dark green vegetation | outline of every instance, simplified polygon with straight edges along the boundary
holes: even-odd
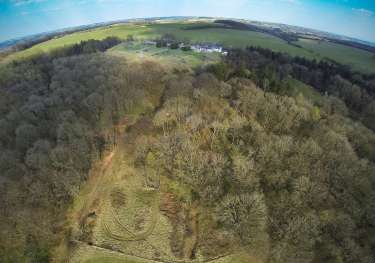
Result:
[[[216,20],[215,23],[223,25],[228,28],[240,30],[245,30],[258,32],[265,33],[272,35],[285,41],[290,44],[295,41],[298,41],[299,38],[298,35],[290,33],[285,33],[279,29],[267,29],[252,25],[248,24],[243,24],[245,23],[229,20]]]
[[[86,44],[81,44],[75,48],[63,50],[52,56],[43,56],[2,67],[0,73],[0,133],[0,166],[1,174],[0,205],[1,209],[0,262],[48,262],[50,249],[59,238],[64,218],[64,212],[81,185],[95,161],[101,158],[104,151],[115,143],[114,128],[125,113],[141,110],[147,111],[147,93],[160,79],[159,69],[149,65],[130,66],[122,59],[96,53],[76,55],[75,49],[81,47],[86,51]],[[93,51],[94,42],[86,42],[88,50]],[[98,46],[106,45],[105,41]]]
[[[223,80],[237,74],[241,76],[248,76],[256,80],[257,85],[268,91],[277,92],[283,94],[293,94],[293,88],[288,80],[289,76],[299,80],[303,83],[310,85],[317,91],[325,95],[332,95],[341,99],[348,110],[348,115],[355,119],[359,120],[370,129],[375,130],[375,106],[374,102],[375,94],[375,75],[368,75],[357,73],[353,73],[348,67],[338,64],[333,64],[321,61],[322,62],[313,61],[302,58],[293,58],[285,54],[273,52],[269,50],[260,48],[247,48],[245,51],[239,50],[231,52],[227,60],[230,69],[226,69],[224,63],[217,68],[221,71],[217,73]],[[318,102],[318,98],[315,94],[313,101]],[[323,106],[321,101],[317,106]],[[232,68],[237,69],[234,73]]]
[[[89,41],[51,53],[4,65],[0,69],[0,262],[47,262],[53,258],[57,261],[63,260],[53,250],[63,239],[67,240],[68,255],[83,251],[85,247],[73,243],[79,241],[87,246],[114,252],[110,256],[97,250],[80,262],[128,262],[121,256],[122,242],[152,242],[152,248],[163,248],[146,255],[161,260],[167,256],[174,260],[215,259],[213,262],[326,263],[372,263],[375,258],[375,126],[374,76],[355,73],[340,65],[297,58],[259,48],[232,50],[222,62],[191,71],[175,69],[166,71],[157,63],[129,63],[126,59],[102,52],[118,43],[117,38],[100,41]],[[105,153],[123,142],[131,149],[116,162],[126,162],[127,174],[118,173],[121,181],[130,184],[119,186],[107,196],[108,185],[118,182],[111,179],[98,186],[103,194],[100,199],[111,201],[93,212],[84,209],[83,220],[77,217],[78,234],[71,230],[65,219],[67,209],[78,195],[95,163],[104,158]],[[126,222],[114,218],[126,219],[126,212],[138,216],[137,211],[122,211],[120,207],[133,204],[149,216],[147,221],[142,218],[132,227],[141,234],[124,236],[114,229],[121,227],[129,232]],[[128,130],[126,137],[119,137],[118,128],[130,115],[137,124]],[[129,245],[134,256],[141,256],[150,250]],[[100,217],[111,206],[118,208],[112,218]],[[172,227],[165,235],[151,236],[163,227]],[[216,261],[215,257],[230,254],[229,261]],[[131,258],[136,262],[149,262]]]
[[[372,262],[374,258],[374,174],[375,141],[374,132],[357,121],[360,117],[361,98],[355,103],[353,90],[370,103],[375,100],[366,90],[372,91],[371,81],[360,88],[339,75],[341,69],[323,63],[319,65],[303,60],[295,60],[264,50],[249,49],[245,52],[235,51],[228,57],[228,62],[208,68],[217,77],[204,73],[193,78],[179,77],[178,84],[167,89],[163,106],[156,114],[153,123],[163,131],[163,136],[151,137],[144,141],[152,142],[141,153],[142,164],[148,166],[147,158],[151,153],[155,160],[151,165],[156,166],[165,174],[191,191],[191,199],[205,207],[204,212],[213,209],[217,232],[204,232],[200,234],[201,253],[208,255],[225,251],[225,243],[220,243],[219,231],[224,228],[229,232],[225,240],[232,244],[240,244],[263,262]],[[315,104],[302,96],[288,97],[295,92],[288,81],[291,75],[308,83],[317,72],[334,74],[324,83],[316,80],[313,84],[329,94]],[[299,70],[304,64],[310,70],[303,75]],[[330,83],[328,91],[320,86]],[[217,242],[209,243],[211,239]]]
[[[251,31],[260,32],[272,35],[285,41],[297,47],[302,47],[295,43],[293,43],[301,39],[312,40],[317,38],[315,37],[308,36],[304,33],[286,32],[278,28],[273,28],[255,25],[236,21],[230,20],[216,20],[215,23],[217,24],[216,27]],[[357,42],[346,40],[341,40],[333,38],[326,37],[320,38],[319,42],[331,42],[339,44],[346,46],[360,49],[374,53],[375,51],[375,47]]]

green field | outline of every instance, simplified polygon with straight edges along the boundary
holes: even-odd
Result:
[[[121,24],[85,31],[74,33],[63,37],[50,40],[39,44],[29,49],[11,55],[8,59],[15,58],[25,57],[43,52],[47,52],[60,47],[72,45],[81,41],[92,39],[100,40],[110,36],[115,36],[124,39],[129,35],[133,35],[138,39],[149,39],[159,37],[167,33],[172,34],[178,39],[183,40],[188,39],[193,42],[212,42],[221,44],[227,47],[242,48],[249,46],[259,46],[272,49],[276,51],[287,52],[293,55],[312,57],[311,52],[289,45],[284,41],[278,38],[265,34],[256,32],[218,28],[194,29],[186,30],[189,26],[208,25],[205,23],[161,23],[159,24],[149,24],[145,25],[133,24]]]
[[[244,48],[248,46],[258,46],[282,52],[287,52],[293,55],[304,56],[308,57],[312,55],[310,53],[304,50],[288,44],[284,41],[280,39],[270,35],[257,32],[219,28],[191,29],[186,30],[189,26],[181,24],[155,24],[150,27],[152,27],[152,31],[159,35],[162,35],[168,33],[175,35],[180,40],[188,39],[194,42],[211,42],[220,44],[226,47],[240,48]],[[192,25],[193,28],[197,25]],[[200,23],[204,25],[206,24]]]
[[[140,39],[145,38],[155,37],[152,33],[149,27],[140,25],[124,24],[120,24],[84,31],[78,32],[44,42],[34,46],[28,49],[15,53],[4,59],[8,61],[12,59],[16,59],[42,53],[43,52],[48,52],[52,50],[66,46],[68,46],[87,40],[92,39],[101,40],[107,37],[114,36],[124,39],[129,35],[133,35]]]
[[[338,44],[327,42],[320,42],[315,40],[305,39],[300,39],[297,43],[305,49],[310,51],[313,55],[319,59],[328,58],[336,61],[343,64],[348,65],[357,70],[364,72],[371,73],[375,73],[375,61],[374,54],[367,51],[362,50]]]
[[[44,52],[47,52],[60,47],[67,46],[89,39],[95,39],[100,40],[110,36],[115,36],[124,39],[129,35],[133,35],[137,40],[157,38],[167,33],[172,34],[178,39],[183,41],[187,39],[193,42],[209,42],[221,44],[226,47],[241,48],[248,46],[257,46],[271,49],[275,51],[286,52],[294,56],[300,56],[319,60],[327,58],[350,66],[354,69],[364,72],[371,73],[375,73],[375,60],[372,53],[354,48],[332,43],[302,39],[297,42],[302,48],[297,47],[289,44],[283,40],[270,35],[257,32],[238,30],[216,27],[212,23],[202,22],[181,22],[177,23],[132,24],[118,24],[85,31],[75,33],[41,43],[26,50],[14,53],[3,59],[4,62]],[[199,26],[206,26],[206,28],[199,28]]]

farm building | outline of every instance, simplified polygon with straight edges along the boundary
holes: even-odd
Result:
[[[144,41],[144,44],[147,45],[155,45],[158,43],[156,41],[148,40]]]
[[[191,48],[194,51],[199,52],[212,53],[214,52],[223,53],[223,48],[221,46],[215,45],[206,44],[204,45],[192,45]]]

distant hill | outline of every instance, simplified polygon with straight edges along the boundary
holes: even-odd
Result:
[[[221,19],[198,17],[170,17],[164,18],[156,17],[154,18],[144,18],[115,21],[61,30],[54,32],[36,35],[30,38],[25,38],[4,44],[8,49],[7,53],[2,55],[1,62],[5,62],[45,52],[49,52],[60,47],[72,45],[91,39],[101,40],[112,36],[124,39],[131,35],[140,41],[147,39],[156,39],[161,37],[165,34],[172,34],[179,41],[218,43],[227,48],[244,48],[250,46],[268,48],[277,52],[284,52],[290,55],[323,61],[331,61],[345,65],[356,71],[375,73],[375,63],[373,56],[375,48],[362,42],[314,30],[280,24],[269,23],[236,19]]]
[[[315,35],[326,38],[333,42],[352,46],[373,52],[375,52],[375,43],[335,34],[302,27],[283,24],[237,19],[219,19],[215,21],[226,23],[228,26],[231,22],[231,26],[238,29],[244,29],[272,33],[272,30],[267,30],[268,25],[273,25],[273,27],[278,27],[285,33],[283,29],[289,29],[286,31],[295,31],[301,35],[302,34],[308,32]],[[8,48],[23,42],[34,41],[39,38],[49,35],[57,35],[63,33],[69,33],[112,24],[139,21],[173,20],[180,21],[178,20],[197,19],[205,19],[214,20],[218,18],[211,17],[178,16],[171,16],[169,17],[155,17],[145,18],[125,19],[79,26],[52,31],[37,34],[4,41],[0,43],[0,49]],[[237,22],[235,21],[243,21],[246,23]]]

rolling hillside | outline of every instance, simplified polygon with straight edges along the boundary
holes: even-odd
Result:
[[[115,36],[124,39],[131,35],[140,40],[158,38],[165,34],[172,34],[178,39],[182,41],[187,39],[193,42],[207,42],[218,43],[230,48],[243,48],[249,46],[257,46],[274,50],[280,52],[285,52],[291,55],[320,60],[327,58],[350,66],[354,69],[367,73],[375,73],[375,60],[372,53],[355,48],[345,46],[338,44],[308,40],[301,40],[296,43],[302,47],[289,44],[284,40],[268,34],[256,32],[216,27],[214,23],[195,21],[187,21],[185,22],[168,22],[147,24],[138,23],[134,24],[118,24],[90,30],[75,33],[47,41],[34,46],[29,49],[13,54],[3,59],[4,62],[19,58],[26,57],[44,52],[47,52],[60,47],[67,46],[89,39],[95,39],[100,40],[110,36]]]
[[[75,33],[48,41],[9,56],[0,65],[0,262],[139,263],[373,263],[375,254],[375,75],[365,75],[372,70],[366,52],[336,44],[299,40],[302,48],[265,33],[231,29],[201,21],[119,24]],[[179,46],[180,42],[211,42],[234,48],[224,52],[195,52],[193,47]],[[322,59],[329,56],[364,72],[356,72]],[[154,43],[143,40],[162,38]],[[343,60],[341,52],[349,55]]]

